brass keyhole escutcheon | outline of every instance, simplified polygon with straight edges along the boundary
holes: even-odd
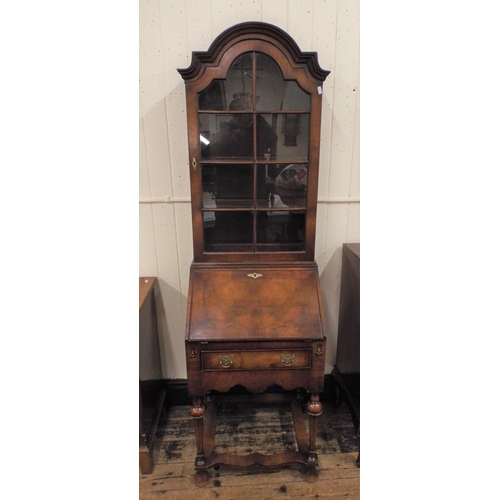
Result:
[[[229,355],[220,355],[219,358],[219,364],[221,364],[223,368],[229,368],[233,363],[234,365],[234,360],[233,356]]]
[[[291,366],[291,364],[295,362],[295,354],[281,354],[280,357],[282,363],[286,366]]]
[[[247,274],[247,276],[252,278],[255,279],[262,277],[263,275],[259,273],[254,273],[256,272]]]
[[[192,167],[195,172],[197,168],[197,162],[195,157],[193,157],[192,160]]]

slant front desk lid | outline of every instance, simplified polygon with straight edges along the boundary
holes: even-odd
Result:
[[[189,286],[186,340],[191,341],[270,340],[318,340],[324,337],[322,320],[323,316],[318,272],[316,266],[289,268],[250,266],[230,268],[200,268],[192,267]]]

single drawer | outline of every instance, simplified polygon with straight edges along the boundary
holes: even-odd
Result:
[[[215,370],[221,371],[228,370],[245,370],[294,369],[305,369],[311,367],[311,349],[290,349],[286,350],[277,350],[225,351],[201,351],[202,366],[202,370],[206,371]]]

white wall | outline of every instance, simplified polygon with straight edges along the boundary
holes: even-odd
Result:
[[[176,69],[189,67],[192,51],[207,50],[214,38],[227,28],[237,23],[247,21],[262,21],[277,25],[292,36],[302,51],[317,51],[321,67],[331,71],[324,84],[316,248],[316,260],[319,266],[325,310],[328,341],[326,373],[330,372],[335,361],[338,315],[341,251],[342,243],[359,241],[359,0],[140,0],[140,169],[139,173],[140,247],[140,276],[158,276],[160,285],[159,322],[163,376],[170,379],[185,378],[184,333],[189,270],[192,259],[192,244],[188,155],[184,83]]]

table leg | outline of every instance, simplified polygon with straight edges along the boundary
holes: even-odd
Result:
[[[360,465],[360,427],[358,427],[357,434],[358,453],[357,459],[356,460],[356,464],[359,469]]]
[[[309,448],[308,465],[306,468],[304,475],[304,479],[309,482],[315,482],[318,478],[318,473],[316,469],[318,462],[316,451],[317,421],[318,417],[322,414],[323,410],[322,404],[319,400],[319,394],[312,394],[307,404],[307,411],[309,415]]]
[[[202,468],[205,466],[205,461],[203,445],[203,434],[204,418],[206,410],[206,406],[204,405],[201,397],[193,397],[193,404],[190,410],[190,414],[193,418],[195,430],[195,434],[197,449],[197,455],[195,461],[195,466],[197,469],[194,478],[195,484],[198,486],[204,486],[209,482],[210,476],[206,468]]]
[[[151,474],[153,470],[153,462],[150,449],[148,445],[147,433],[145,427],[143,411],[142,396],[139,388],[139,462],[140,470],[142,474]]]
[[[153,462],[151,457],[150,450],[145,446],[139,445],[139,462],[140,470],[141,474],[151,474],[153,471]]]

